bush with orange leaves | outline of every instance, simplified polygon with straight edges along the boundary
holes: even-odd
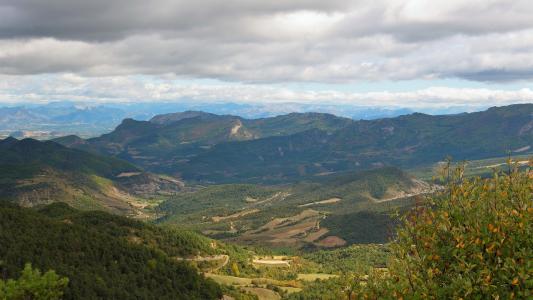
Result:
[[[490,179],[466,179],[462,178],[463,168],[452,170],[448,167],[448,187],[440,194],[417,206],[407,215],[403,217],[403,225],[399,228],[397,238],[391,245],[393,255],[387,275],[372,275],[365,285],[360,285],[352,295],[352,298],[371,299],[533,299],[533,180],[532,163],[525,169],[520,169],[509,161],[509,171],[497,173]]]

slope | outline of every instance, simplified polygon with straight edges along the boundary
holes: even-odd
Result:
[[[4,276],[15,277],[21,270],[24,263],[28,262],[41,269],[54,269],[58,274],[69,277],[69,282],[64,299],[220,299],[222,292],[214,282],[205,279],[190,266],[172,259],[171,255],[201,253],[206,247],[202,238],[190,233],[186,235],[175,231],[168,231],[124,218],[100,212],[78,212],[62,204],[53,204],[40,213],[30,209],[26,209],[0,201],[0,256],[2,260],[1,270]]]
[[[0,141],[0,197],[19,203],[25,206],[31,206],[58,201],[66,202],[77,208],[106,210],[122,214],[135,215],[140,213],[141,198],[147,194],[153,194],[179,191],[183,183],[170,178],[157,176],[143,171],[127,162],[113,158],[96,155],[78,150],[67,148],[54,142],[42,142],[30,139],[18,140],[10,138]]]

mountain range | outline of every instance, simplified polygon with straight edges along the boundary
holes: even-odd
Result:
[[[128,118],[139,120],[148,120],[156,115],[188,110],[201,111],[222,115],[232,114],[251,119],[272,117],[293,112],[319,112],[333,114],[357,120],[362,119],[366,120],[397,116],[412,113],[413,109],[398,107],[371,107],[337,104],[333,105],[323,104],[283,103],[250,103],[246,104],[236,103],[200,102],[188,99],[181,99],[175,102],[105,103],[60,101],[44,104],[6,105],[0,108],[0,138],[11,135],[17,138],[31,137],[41,139],[47,139],[72,134],[84,137],[94,137],[108,132],[120,124],[123,119]],[[419,108],[418,111],[434,114],[445,114],[482,109],[484,107],[452,107],[445,109]]]
[[[306,177],[345,171],[370,169],[385,166],[408,168],[431,164],[450,156],[457,160],[474,159],[502,156],[509,152],[524,154],[530,153],[533,142],[533,103],[500,107],[494,107],[482,112],[435,116],[418,113],[391,118],[357,121],[328,114],[316,113],[296,113],[269,118],[251,119],[228,115],[217,115],[193,111],[155,116],[149,121],[124,120],[113,132],[86,140],[72,136],[55,139],[60,143],[67,146],[113,156],[129,161],[149,171],[165,173],[188,180],[208,182],[281,182],[298,180]]]

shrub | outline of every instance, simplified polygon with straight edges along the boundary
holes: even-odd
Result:
[[[383,299],[524,299],[532,297],[533,283],[532,275],[533,265],[533,173],[528,169],[520,171],[510,163],[509,173],[499,173],[488,179],[462,179],[463,169],[459,168],[449,173],[448,187],[439,195],[416,207],[402,219],[402,225],[398,230],[398,238],[390,245],[393,257],[389,264],[389,274],[374,275],[370,277],[366,285],[360,285],[353,294],[360,298]]]
[[[11,279],[4,281],[0,279],[0,299],[40,299],[47,300],[60,299],[68,283],[68,278],[58,276],[54,271],[49,271],[43,274],[37,269],[32,269],[31,264],[26,264],[19,279],[15,280]]]

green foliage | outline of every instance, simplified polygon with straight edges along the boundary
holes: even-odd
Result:
[[[324,280],[317,280],[313,282],[306,282],[302,291],[286,295],[282,298],[285,300],[314,300],[318,299],[325,300],[347,300],[353,285],[356,280],[354,276],[340,276],[340,277]]]
[[[24,299],[47,300],[61,299],[61,298],[68,283],[68,278],[61,277],[53,271],[49,271],[43,274],[37,269],[33,269],[30,264],[26,264],[19,278],[15,280],[10,278],[6,281],[0,279],[0,299],[20,300]]]
[[[227,285],[222,285],[222,290],[224,294],[236,300],[258,300],[258,297],[247,292],[245,292],[235,287]]]
[[[25,139],[18,141],[0,141],[0,167],[7,169],[10,167],[22,166],[33,167],[35,171],[46,167],[69,172],[74,171],[82,173],[94,174],[104,177],[113,177],[119,173],[139,171],[139,169],[131,164],[114,158],[101,156],[74,149],[67,148],[57,143],[50,141],[43,142],[31,139]],[[13,178],[26,178],[32,176],[32,172],[22,170],[13,176]]]
[[[236,276],[237,277],[241,276],[240,275],[240,271],[238,266],[235,262],[231,264],[232,275]]]
[[[107,234],[114,237],[126,239],[135,243],[140,244],[172,257],[176,256],[180,257],[184,257],[196,255],[211,255],[217,253],[211,246],[212,240],[193,232],[176,228],[171,228],[164,226],[157,226],[136,220],[115,215],[99,211],[80,211],[73,209],[66,204],[62,203],[54,203],[44,207],[39,210],[41,214],[46,215],[59,221],[69,220],[69,222],[89,228],[96,229],[101,233]]]
[[[340,236],[349,243],[358,243],[362,244],[371,243],[386,243],[393,237],[394,229],[397,221],[387,213],[368,211],[361,211],[357,212],[328,216],[322,223],[323,226],[329,229],[331,234]]]
[[[374,268],[384,268],[390,256],[390,251],[387,245],[370,244],[368,245],[354,245],[338,249],[330,250],[322,250],[309,253],[303,255],[303,258],[316,263],[320,272],[329,274],[352,273],[367,274]]]
[[[221,297],[221,291],[218,285],[198,274],[197,270],[185,263],[176,261],[172,256],[201,253],[202,249],[195,248],[203,244],[203,239],[193,240],[196,235],[190,233],[180,236],[177,231],[169,231],[122,217],[110,215],[102,212],[73,212],[62,204],[55,204],[39,213],[33,210],[21,208],[0,200],[0,256],[3,260],[2,273],[12,278],[21,271],[25,262],[30,262],[41,269],[54,269],[58,275],[69,277],[69,285],[65,290],[64,299],[73,299],[217,299]],[[187,246],[187,241],[191,241],[191,245]]]
[[[201,222],[203,216],[214,216],[228,214],[233,212],[241,208],[248,203],[246,199],[263,199],[273,194],[277,189],[273,187],[266,187],[258,185],[244,184],[230,184],[226,185],[220,185],[210,186],[203,188],[191,193],[182,193],[172,196],[166,201],[159,205],[158,210],[168,214],[158,222],[169,223],[178,223],[183,224]]]
[[[478,160],[468,160],[465,162],[455,162],[452,164],[458,166],[462,164],[464,168],[464,177],[472,177],[477,176],[485,178],[492,177],[495,170],[499,172],[506,171],[508,170],[507,162],[509,158],[509,153],[506,154],[508,155]],[[406,170],[411,174],[420,179],[429,181],[439,179],[434,176],[440,173],[443,167],[443,162],[433,164]],[[525,166],[531,155],[517,155],[513,153],[512,157],[514,161]]]
[[[418,206],[404,217],[402,226],[398,231],[398,238],[391,246],[393,258],[389,264],[389,275],[373,276],[366,286],[361,286],[358,295],[362,298],[381,299],[394,298],[417,299],[449,299],[453,298],[486,299],[530,299],[533,295],[533,280],[531,272],[533,268],[533,183],[533,174],[530,170],[518,171],[516,167],[510,167],[510,174],[495,174],[493,178],[483,179],[463,179],[463,168],[448,172],[449,188],[440,196]]]

